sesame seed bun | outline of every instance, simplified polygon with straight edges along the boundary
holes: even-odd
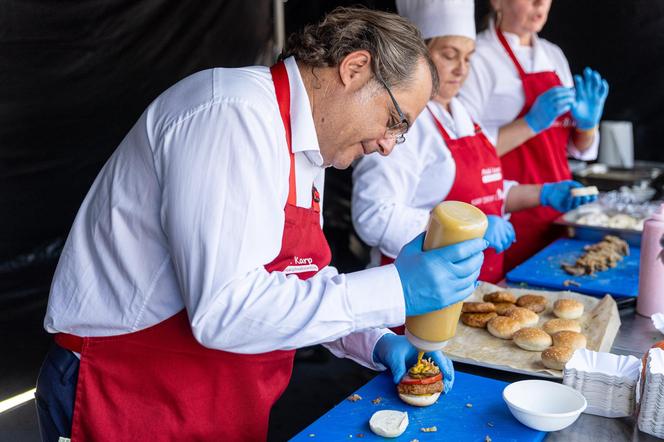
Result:
[[[532,351],[543,351],[552,345],[552,337],[539,328],[527,327],[528,328],[523,328],[514,333],[512,338],[516,345],[525,350]]]
[[[559,299],[554,303],[553,310],[554,315],[560,318],[565,319],[576,319],[580,318],[583,314],[584,310],[584,306],[581,302],[571,299]]]
[[[572,331],[579,333],[581,332],[581,328],[578,322],[575,320],[556,318],[548,321],[544,323],[543,327],[544,331],[551,335],[561,331],[567,330]]]
[[[497,316],[489,321],[487,328],[490,334],[496,337],[503,339],[511,339],[514,333],[521,328],[521,324],[517,321],[511,318],[504,316]]]
[[[585,335],[572,331],[567,330],[563,330],[554,334],[552,337],[553,341],[553,345],[558,346],[564,346],[569,347],[575,350],[582,348],[586,348],[587,342]]]
[[[571,358],[575,350],[569,347],[563,346],[552,346],[542,352],[541,358],[544,365],[548,368],[556,370],[563,370],[566,364]]]
[[[507,312],[506,316],[511,318],[519,322],[522,327],[531,327],[536,326],[539,320],[539,316],[535,313],[528,309],[520,307],[515,307]]]

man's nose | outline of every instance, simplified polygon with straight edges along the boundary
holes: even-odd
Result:
[[[377,143],[379,148],[378,152],[383,156],[388,156],[392,151],[396,145],[396,140],[393,138],[382,138],[377,140]]]

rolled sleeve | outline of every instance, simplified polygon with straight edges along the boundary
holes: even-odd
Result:
[[[590,147],[582,151],[578,149],[574,143],[573,139],[570,137],[568,144],[568,152],[570,156],[578,160],[585,161],[591,161],[596,160],[598,156],[599,149],[600,135],[596,129],[593,141]]]
[[[504,219],[509,220],[511,215],[511,214],[506,212],[506,205],[508,197],[509,191],[520,184],[516,181],[510,180],[503,180],[503,186],[504,198],[502,206],[502,215]]]

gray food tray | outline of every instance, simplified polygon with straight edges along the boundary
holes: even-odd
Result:
[[[614,235],[620,237],[633,247],[640,247],[641,241],[642,231],[630,229],[624,229],[596,226],[592,226],[568,221],[565,217],[567,215],[562,215],[553,223],[566,227],[568,236],[572,238],[589,241],[597,242],[601,240],[607,235]]]

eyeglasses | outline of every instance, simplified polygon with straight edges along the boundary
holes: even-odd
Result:
[[[389,87],[379,74],[376,74],[377,80],[385,87],[400,118],[400,122],[387,128],[385,134],[385,138],[394,139],[397,144],[402,144],[405,140],[405,134],[409,128],[409,123],[402,111]]]

